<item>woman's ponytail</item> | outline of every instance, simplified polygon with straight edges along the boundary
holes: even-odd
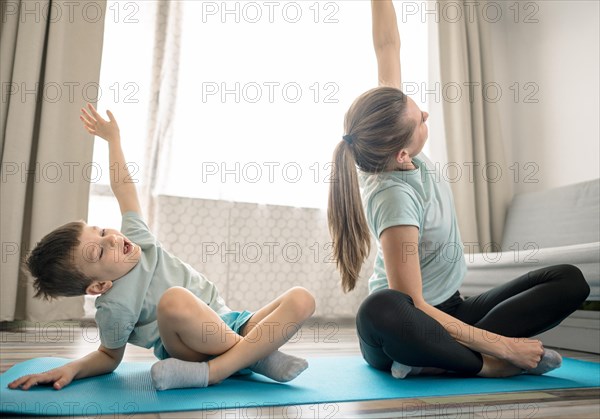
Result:
[[[350,148],[350,143],[345,140],[339,143],[334,152],[331,182],[329,192],[327,217],[330,232],[333,242],[333,253],[336,261],[337,267],[341,274],[342,287],[345,292],[353,290],[357,281],[362,264],[369,254],[370,250],[370,235],[361,200],[356,164]]]

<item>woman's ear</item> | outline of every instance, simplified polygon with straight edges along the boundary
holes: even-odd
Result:
[[[112,286],[112,281],[95,281],[86,288],[86,294],[89,295],[100,295],[104,293],[109,290]]]
[[[397,154],[395,159],[397,163],[401,165],[407,162],[407,161],[410,157],[408,151],[405,149],[401,149]]]

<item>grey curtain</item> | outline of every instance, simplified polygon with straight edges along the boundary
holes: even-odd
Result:
[[[498,105],[495,101],[493,60],[489,34],[491,24],[482,11],[486,6],[487,1],[477,2],[458,0],[452,6],[470,12],[468,19],[465,15],[460,19],[450,19],[446,16],[439,16],[439,44],[441,81],[447,93],[443,99],[443,105],[448,163],[444,170],[452,180],[451,185],[453,191],[459,225],[466,252],[495,251],[501,242],[506,210],[512,196],[512,186],[510,182],[499,119]],[[445,10],[443,1],[438,3],[438,11]]]
[[[147,214],[146,217],[151,227],[156,227],[157,205],[156,194],[168,165],[173,130],[179,75],[179,69],[181,42],[181,25],[183,4],[179,1],[172,1],[160,0],[156,5],[156,18],[154,38],[154,53],[152,67],[150,102],[148,117],[148,129],[144,168],[145,172],[142,193],[142,203]]]
[[[73,8],[73,2],[50,0],[22,0],[7,2],[2,6],[0,48],[0,79],[3,90],[0,118],[0,153],[2,178],[0,196],[2,257],[0,291],[0,322],[24,319],[34,321],[79,318],[83,315],[83,297],[61,299],[51,303],[34,299],[31,279],[22,267],[22,260],[38,241],[51,230],[69,221],[86,218],[92,166],[93,141],[79,122],[79,109],[87,102],[95,103],[97,97],[106,5],[104,0],[79,3],[77,8]]]

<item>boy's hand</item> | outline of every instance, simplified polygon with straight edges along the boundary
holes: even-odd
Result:
[[[82,114],[80,118],[84,124],[84,128],[91,134],[98,136],[109,142],[120,139],[120,131],[116,120],[111,112],[107,109],[107,114],[109,118],[109,122],[102,118],[102,117],[91,104],[88,104],[89,113],[85,108],[81,108]]]
[[[53,388],[59,390],[70,384],[76,374],[72,366],[64,365],[64,366],[47,371],[43,373],[28,375],[19,378],[8,384],[9,389],[18,389],[27,390],[36,385],[43,384],[53,383]]]

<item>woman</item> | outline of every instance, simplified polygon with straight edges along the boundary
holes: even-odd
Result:
[[[421,111],[414,101],[401,92],[400,39],[392,0],[372,0],[373,36],[378,65],[379,87],[364,93],[352,104],[345,118],[345,135],[334,151],[333,179],[329,194],[328,221],[334,244],[334,251],[344,290],[354,289],[362,265],[370,250],[370,233],[375,236],[378,251],[373,274],[369,280],[369,295],[362,304],[357,315],[357,330],[363,358],[374,368],[390,371],[398,379],[410,374],[427,374],[449,371],[486,377],[505,377],[523,373],[542,374],[560,366],[561,358],[556,352],[544,349],[540,341],[527,338],[554,327],[580,306],[589,293],[589,287],[579,269],[570,265],[557,265],[533,271],[478,296],[464,300],[458,291],[466,270],[451,191],[448,184],[435,174],[435,168],[421,151],[428,137],[427,112]],[[458,258],[449,256],[451,247],[460,249]]]

